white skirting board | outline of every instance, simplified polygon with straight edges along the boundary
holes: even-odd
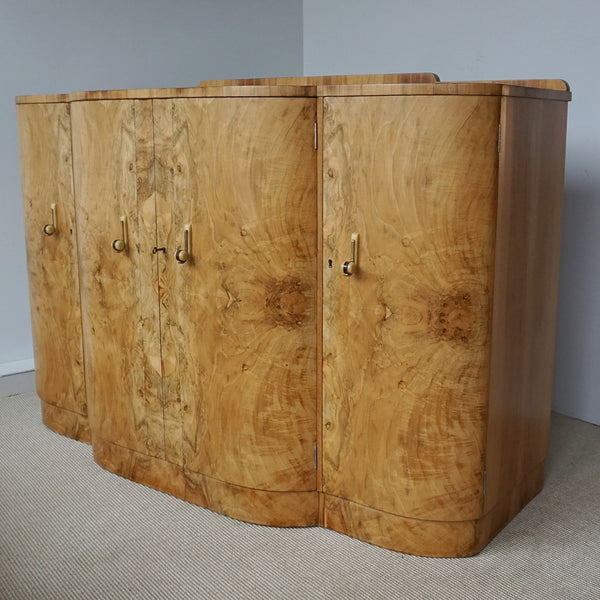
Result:
[[[34,362],[33,358],[23,360],[3,363],[0,363],[0,377],[16,374],[29,372],[34,370]]]
[[[25,360],[7,363],[0,363],[0,397],[12,395],[16,393],[35,391],[35,376],[33,359]]]

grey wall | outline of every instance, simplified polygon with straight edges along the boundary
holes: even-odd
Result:
[[[600,424],[600,208],[600,118],[597,107],[600,91],[597,63],[600,53],[600,6],[597,0],[572,0],[567,3],[557,0],[463,0],[457,3],[446,0],[345,0],[304,0],[304,74],[434,71],[444,80],[545,77],[567,79],[573,89],[573,100],[569,107],[565,203],[564,211],[554,397],[554,408],[559,412]]]
[[[0,5],[0,194],[0,375],[33,367],[18,157],[14,95],[45,94],[93,89],[194,86],[202,79],[274,75],[302,75],[302,0],[168,0],[1,0]]]

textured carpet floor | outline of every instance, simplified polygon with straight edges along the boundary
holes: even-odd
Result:
[[[219,599],[422,599],[520,599],[568,600],[600,598],[600,428],[554,414],[545,488],[477,557],[462,559],[424,559],[384,550],[323,529],[277,529],[246,524],[216,514],[106,472],[94,463],[90,446],[56,435],[42,426],[38,400],[33,393],[0,398],[0,599],[151,599],[182,598]]]

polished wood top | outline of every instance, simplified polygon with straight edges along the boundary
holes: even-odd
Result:
[[[250,78],[222,80],[203,80],[199,85],[204,87],[217,85],[224,86],[273,85],[330,85],[353,84],[404,83],[433,83],[441,81],[435,73],[427,72],[423,73],[398,73],[376,74],[332,75],[326,75],[290,77]]]
[[[322,85],[239,85],[231,86],[215,85],[184,88],[167,88],[94,91],[82,91],[63,94],[23,96],[16,96],[16,104],[29,104],[124,99],[157,99],[180,98],[229,97],[314,97],[337,96],[405,96],[424,95],[505,96],[567,101],[571,101],[571,93],[566,82],[559,80],[518,80],[510,81],[410,83],[381,83]]]

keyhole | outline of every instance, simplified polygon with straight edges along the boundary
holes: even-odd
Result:
[[[332,259],[328,259],[328,267],[331,268],[333,267],[333,263]]]

